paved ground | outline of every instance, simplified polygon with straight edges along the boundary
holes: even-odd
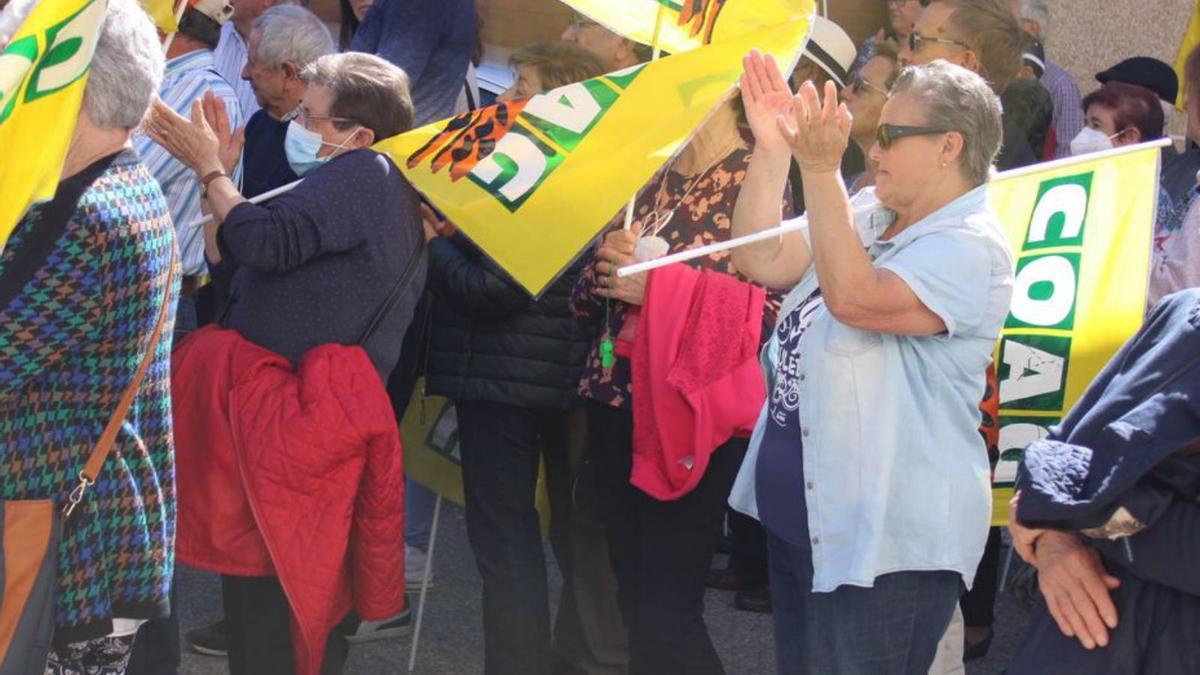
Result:
[[[443,529],[436,553],[435,582],[428,596],[426,617],[415,673],[423,675],[477,675],[482,673],[482,633],[480,625],[479,579],[466,540],[462,511],[454,507],[443,511]],[[729,675],[770,675],[774,673],[773,640],[770,616],[740,612],[731,608],[731,592],[708,591],[706,621]],[[181,619],[185,629],[210,620],[219,614],[219,584],[213,575],[182,568],[178,576]],[[999,599],[997,610],[997,634],[989,657],[969,665],[967,675],[998,675],[1014,651],[1026,618],[1007,593]],[[398,675],[406,671],[412,637],[352,647],[346,675]],[[216,675],[228,672],[224,659],[187,653],[184,657],[183,670],[184,675]]]

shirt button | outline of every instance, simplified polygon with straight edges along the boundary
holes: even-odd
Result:
[[[810,431],[808,429],[804,429],[802,432],[802,436],[807,437],[810,435]]]
[[[806,483],[806,487],[809,491],[810,490],[814,489],[814,483],[810,481]]]
[[[820,541],[820,537],[813,537],[810,542],[814,545],[819,545]]]
[[[806,375],[802,373],[802,374],[799,375],[799,379],[800,381],[804,381],[806,379]]]

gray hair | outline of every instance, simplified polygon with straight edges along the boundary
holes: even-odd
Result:
[[[285,63],[291,63],[299,71],[323,56],[336,52],[333,39],[326,25],[312,12],[302,7],[288,4],[270,7],[253,22],[253,30],[261,31],[255,61],[264,68],[278,68]]]
[[[102,128],[132,129],[140,123],[161,83],[164,70],[164,58],[157,32],[151,20],[136,0],[110,0],[97,43],[84,93],[83,105],[92,122]]]
[[[992,164],[1001,147],[1003,132],[1000,100],[987,83],[977,74],[943,60],[937,60],[928,65],[906,67],[901,73],[892,89],[892,97],[904,96],[925,110],[925,126],[957,132],[963,136],[964,146],[959,161],[959,169],[970,183],[977,186],[987,182]]]
[[[1039,37],[1044,43],[1051,26],[1051,18],[1050,11],[1046,4],[1043,0],[1022,0],[1020,10],[1020,18],[1039,25],[1041,32]]]

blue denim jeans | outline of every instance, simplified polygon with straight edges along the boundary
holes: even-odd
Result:
[[[830,593],[811,592],[812,562],[811,547],[793,545],[768,531],[770,579],[778,672],[782,675],[903,675],[926,675],[953,614],[962,586],[959,574],[947,571],[918,571],[890,573],[876,578],[873,588],[843,586]]]

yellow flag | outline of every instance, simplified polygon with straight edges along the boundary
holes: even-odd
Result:
[[[374,148],[390,155],[414,185],[454,223],[529,292],[539,294],[683,144],[719,104],[730,95],[742,70],[742,57],[753,48],[774,54],[781,64],[795,64],[808,34],[808,18],[802,18],[706,47],[556,89],[529,99],[490,106],[383,141]]]
[[[82,100],[86,78],[107,4],[107,0],[58,0],[39,2],[0,56],[0,145],[6,157],[0,164],[0,249],[21,217],[32,204],[53,197]]]
[[[813,2],[804,0],[564,0],[564,3],[614,32],[634,41],[658,47],[670,53],[678,53],[711,44],[717,44],[734,37],[804,18],[813,14]]]
[[[140,0],[143,7],[154,23],[157,29],[163,33],[168,35],[177,31],[176,7],[173,0]],[[188,0],[178,0],[185,4]]]
[[[1016,259],[1016,277],[1012,305],[996,354],[1000,401],[1000,462],[996,469],[993,520],[997,526],[1008,522],[1008,504],[1022,450],[1031,442],[1048,434],[1048,427],[1059,422],[1117,350],[1140,328],[1143,319],[1158,184],[1159,148],[1146,146],[1102,159],[1080,159],[1012,172],[993,181],[990,191],[992,204],[1005,227]]]
[[[1198,0],[1190,18],[1184,38],[1176,57],[1174,67],[1179,83],[1176,107],[1180,110],[1184,110],[1187,92],[1187,80],[1185,70],[1186,59],[1195,48],[1200,45],[1200,0]]]

